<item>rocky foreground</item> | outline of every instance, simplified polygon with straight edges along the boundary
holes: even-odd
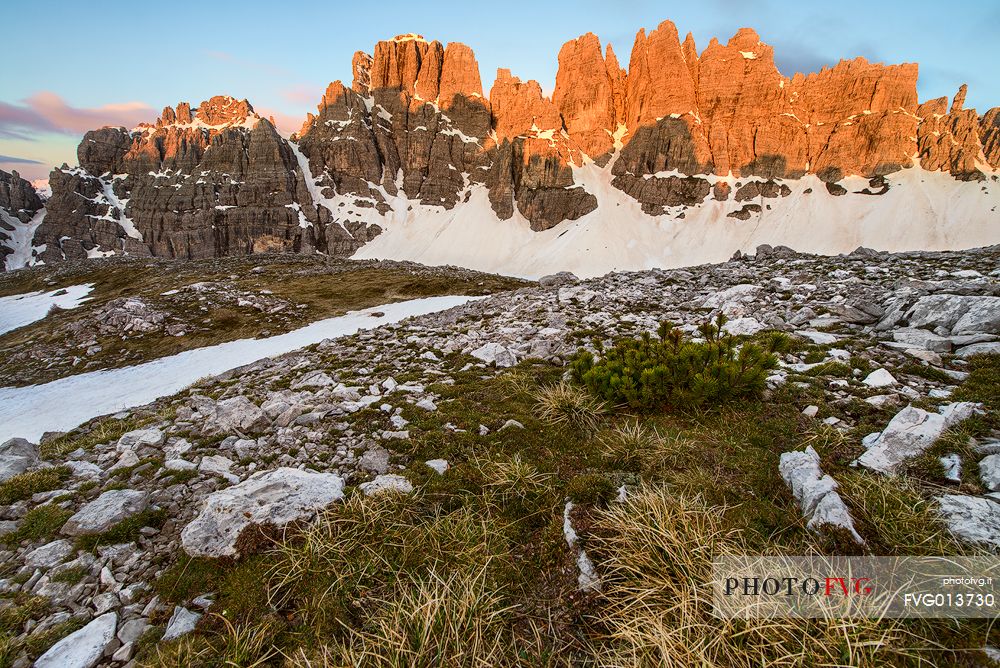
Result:
[[[5,622],[6,661],[20,668],[39,655],[38,666],[136,665],[137,652],[189,634],[218,610],[212,588],[168,604],[156,583],[186,555],[221,560],[245,557],[259,549],[262,534],[307,521],[323,509],[360,496],[419,493],[428,476],[443,476],[460,463],[424,449],[415,461],[409,444],[429,438],[481,439],[484,457],[490,437],[526,428],[499,403],[480,424],[455,424],[448,410],[457,400],[447,392],[457,383],[487,383],[529,364],[551,369],[555,376],[582,344],[655,330],[661,320],[671,320],[693,335],[707,318],[726,315],[725,332],[749,337],[770,329],[788,333],[797,344],[767,381],[772,392],[802,389],[799,419],[843,441],[834,478],[842,477],[852,459],[864,476],[895,476],[930,450],[940,436],[967,420],[983,420],[994,409],[982,403],[951,398],[969,374],[971,362],[1000,352],[1000,250],[890,255],[864,250],[834,258],[799,255],[787,249],[761,247],[756,255],[689,269],[615,274],[582,282],[569,275],[548,276],[536,286],[498,294],[449,310],[324,343],[205,380],[189,390],[150,406],[95,421],[69,434],[48,434],[39,446],[16,438],[0,446],[0,539],[3,543],[0,613]],[[954,537],[973,549],[1000,550],[1000,440],[987,428],[933,462],[926,475],[943,489],[932,502]],[[857,507],[822,479],[832,464],[809,447],[762,473],[789,482],[788,512],[805,511],[810,531],[839,526],[860,548],[879,542],[869,526],[851,520]],[[568,568],[582,590],[594,590],[603,564],[579,548],[569,505],[548,511],[561,523],[565,513]],[[427,422],[437,413],[450,415],[446,424]],[[641,481],[623,482],[622,498]]]

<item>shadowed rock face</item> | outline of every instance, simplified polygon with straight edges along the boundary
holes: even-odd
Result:
[[[5,270],[7,256],[11,254],[14,237],[20,232],[19,227],[26,226],[43,207],[43,203],[31,183],[22,178],[16,170],[11,173],[0,170],[0,237],[0,272]]]
[[[105,128],[87,133],[77,150],[81,168],[56,168],[49,177],[53,194],[47,205],[46,219],[35,234],[35,245],[46,245],[39,257],[46,262],[82,258],[90,254],[111,252],[184,258],[210,257],[276,250],[307,251],[325,238],[293,150],[267,119],[259,118],[248,102],[218,95],[193,110],[186,102],[165,110],[155,124],[143,124],[131,132],[123,128]]]
[[[78,150],[80,169],[55,169],[46,219],[34,237],[46,262],[112,251],[183,258],[282,250],[349,254],[379,233],[381,216],[407,216],[416,204],[451,210],[469,201],[476,187],[484,187],[494,214],[503,221],[520,215],[537,232],[596,210],[599,199],[580,182],[577,169],[606,168],[601,178],[638,201],[648,215],[682,215],[667,209],[729,199],[733,185],[714,177],[742,178],[760,198],[786,192],[772,180],[818,175],[832,194],[848,193],[837,181],[856,174],[873,180],[912,165],[949,173],[962,180],[984,179],[983,169],[1000,167],[1000,107],[982,116],[964,108],[964,85],[950,106],[945,98],[918,104],[916,64],[882,65],[857,58],[806,76],[784,77],[775,66],[773,50],[752,29],[742,29],[724,44],[714,39],[700,53],[690,33],[682,42],[674,24],[666,20],[653,30],[637,32],[627,70],[593,32],[566,43],[558,54],[559,67],[551,99],[537,81],[524,81],[501,68],[486,98],[475,55],[468,46],[455,42],[445,45],[410,33],[377,43],[372,54],[356,52],[351,86],[333,81],[290,144],[246,102],[220,95],[193,109],[186,103],[165,110],[157,122],[134,129],[104,128],[87,133]],[[874,181],[870,196],[885,192]]]

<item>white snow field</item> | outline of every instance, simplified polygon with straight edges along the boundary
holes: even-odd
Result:
[[[909,167],[886,177],[891,189],[884,195],[861,195],[869,180],[851,176],[839,182],[849,193],[833,197],[815,175],[779,181],[792,189],[790,196],[735,202],[733,195],[721,202],[710,197],[695,207],[675,207],[659,217],[643,213],[638,202],[611,185],[613,158],[603,169],[591,162],[574,169],[574,180],[597,198],[599,208],[575,221],[565,221],[550,230],[535,233],[516,209],[513,218],[501,222],[492,211],[485,186],[469,185],[470,199],[449,211],[400,197],[385,197],[394,210],[382,217],[372,208],[354,214],[383,228],[383,233],[357,251],[354,258],[408,260],[430,265],[451,264],[479,270],[532,278],[568,269],[581,277],[595,277],[609,272],[681,267],[728,260],[736,250],[752,253],[759,244],[785,245],[802,252],[832,255],[849,252],[860,246],[891,252],[922,250],[960,250],[1000,243],[1000,186],[991,171],[984,182],[960,182],[948,174]],[[764,210],[745,221],[727,216],[747,204],[759,204]],[[727,181],[735,193],[735,183],[748,181],[733,177],[703,176],[710,182]],[[337,195],[349,204],[354,198]],[[677,173],[656,174],[663,178]]]
[[[88,294],[93,290],[93,283],[62,288],[48,292],[34,292],[0,297],[0,335],[45,318],[53,306],[65,309],[72,309],[77,307],[86,300]]]
[[[35,441],[46,431],[67,431],[95,417],[146,404],[160,397],[171,395],[204,377],[216,375],[267,357],[274,357],[328,339],[352,334],[409,317],[445,310],[479,298],[467,296],[440,296],[393,303],[318,321],[288,333],[264,339],[244,339],[189,351],[130,367],[85,373],[34,386],[0,388],[0,443],[16,436]]]
[[[0,207],[0,219],[11,230],[7,233],[9,238],[4,245],[12,252],[4,259],[5,269],[12,270],[34,264],[32,252],[33,251],[32,242],[35,232],[42,223],[46,213],[45,208],[36,213],[28,223],[22,223],[11,215],[4,209]]]

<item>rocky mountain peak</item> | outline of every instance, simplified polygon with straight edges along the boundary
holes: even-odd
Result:
[[[862,207],[840,205],[888,192],[887,175],[906,182],[909,168],[948,173],[960,180],[996,180],[1000,157],[1000,108],[980,116],[964,108],[965,86],[953,97],[917,103],[917,65],[872,63],[863,58],[848,59],[809,75],[783,76],[776,67],[774,49],[752,28],[742,28],[727,40],[711,39],[701,53],[690,32],[682,40],[675,24],[666,20],[653,29],[637,31],[627,70],[597,34],[588,32],[563,44],[551,98],[538,81],[520,79],[501,67],[485,98],[477,58],[469,46],[408,33],[377,42],[370,54],[357,50],[352,59],[352,84],[333,81],[290,144],[260,120],[248,101],[217,95],[194,108],[185,102],[165,109],[158,120],[135,129],[107,128],[87,133],[77,152],[82,170],[56,170],[48,219],[39,234],[50,247],[46,261],[59,258],[64,237],[85,239],[84,250],[130,247],[140,237],[153,254],[186,255],[277,247],[350,253],[401,218],[417,222],[442,216],[444,228],[469,218],[451,210],[468,207],[476,220],[515,221],[539,230],[582,218],[599,207],[629,217],[623,225],[633,233],[646,223],[695,225],[725,219],[762,223],[765,216],[798,220],[794,207],[855,217]],[[984,189],[982,200],[970,205],[977,222],[996,205]],[[629,251],[621,255],[643,267],[651,255]],[[266,192],[282,193],[283,211],[267,203]],[[839,183],[847,177],[866,177],[870,187]],[[819,177],[821,194],[800,179]],[[409,254],[413,239],[390,250]],[[595,215],[579,227],[605,225]],[[592,243],[566,240],[588,252]],[[727,230],[727,244],[742,234]],[[939,209],[926,211],[939,224]],[[125,232],[137,218],[135,235]]]

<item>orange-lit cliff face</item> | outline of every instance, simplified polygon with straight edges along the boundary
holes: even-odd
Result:
[[[354,82],[351,89],[335,84],[338,96],[370,96],[375,103],[369,137],[347,135],[353,142],[368,141],[374,150],[349,149],[354,165],[328,146],[346,135],[329,131],[322,111],[330,106],[330,90],[320,105],[320,117],[310,118],[300,135],[314,172],[344,181],[338,173],[355,171],[395,192],[401,186],[405,196],[449,207],[459,204],[457,194],[467,183],[486,183],[495,213],[506,219],[517,209],[539,230],[587,214],[597,201],[574,181],[572,170],[589,160],[603,166],[614,156],[614,185],[642,202],[651,214],[665,206],[696,203],[708,196],[708,184],[682,177],[708,175],[788,179],[814,173],[830,183],[855,174],[872,178],[918,164],[926,169],[947,171],[961,179],[978,178],[977,165],[998,165],[1000,142],[996,110],[980,119],[957,100],[949,111],[944,100],[917,105],[917,65],[877,65],[858,58],[807,76],[784,77],[775,67],[773,50],[752,29],[742,29],[724,45],[713,39],[700,54],[690,34],[682,42],[675,26],[667,20],[651,31],[637,33],[627,70],[622,68],[609,44],[605,50],[592,32],[565,43],[558,55],[559,68],[551,99],[543,96],[541,86],[500,69],[486,99],[482,94],[476,60],[470,48],[454,42],[447,46],[410,34],[378,43],[371,57],[359,52],[354,59]],[[715,198],[727,197],[727,186],[714,188]]]
[[[623,204],[640,208],[640,215],[678,220],[713,202],[727,203],[716,217],[754,220],[792,192],[795,179],[819,177],[818,196],[883,195],[889,186],[883,177],[911,167],[952,175],[954,182],[993,179],[1000,164],[1000,107],[981,116],[964,106],[964,86],[951,102],[943,98],[920,103],[916,94],[917,64],[882,65],[855,58],[814,74],[784,77],[775,67],[773,50],[752,29],[742,29],[724,44],[713,40],[700,51],[689,33],[682,41],[675,26],[667,20],[651,31],[638,30],[626,70],[594,33],[567,42],[558,52],[558,70],[551,98],[543,94],[541,85],[501,68],[485,92],[473,50],[457,41],[446,45],[411,33],[377,43],[371,55],[360,51],[353,56],[351,86],[334,81],[289,143],[245,101],[219,95],[193,108],[185,103],[164,110],[160,120],[134,129],[105,128],[88,133],[78,148],[81,170],[54,170],[46,218],[34,236],[46,261],[85,256],[95,250],[180,257],[203,257],[270,249],[349,255],[418,205],[449,213],[482,196],[477,215],[506,220],[521,215],[535,232],[587,216],[614,199],[613,209],[598,214],[612,221]],[[837,182],[856,175],[871,181],[850,191]],[[971,204],[973,213],[992,206],[985,201]]]

